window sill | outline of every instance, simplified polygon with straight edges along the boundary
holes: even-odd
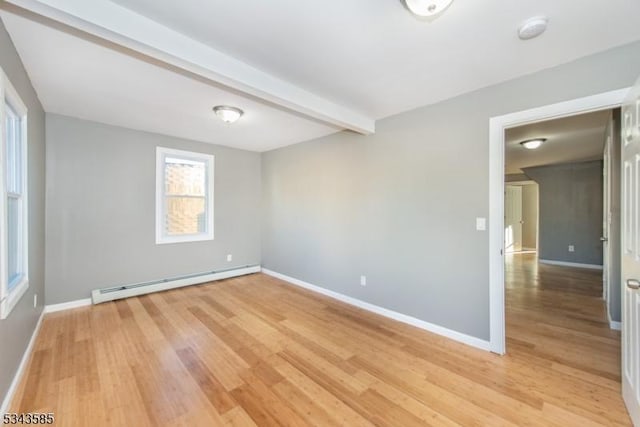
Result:
[[[26,277],[21,280],[19,284],[14,287],[6,297],[0,304],[0,320],[6,319],[25,293],[29,287],[29,283]]]
[[[210,234],[188,235],[178,236],[158,236],[156,239],[156,245],[195,242],[210,241],[214,240],[213,232]]]

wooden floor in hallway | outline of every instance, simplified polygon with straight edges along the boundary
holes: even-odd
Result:
[[[616,390],[620,388],[621,373],[620,332],[610,329],[605,304],[602,298],[602,270],[578,268],[538,263],[535,253],[507,255],[506,276],[507,351],[514,356],[524,354],[565,366],[572,367],[610,381],[610,386]]]
[[[511,262],[508,271],[508,356],[500,357],[323,297],[262,274],[254,275],[46,315],[30,363],[11,407],[13,412],[53,412],[59,426],[335,426],[566,426],[630,425],[619,393],[619,333],[608,330],[597,294],[597,273],[536,265],[535,259],[522,258]]]

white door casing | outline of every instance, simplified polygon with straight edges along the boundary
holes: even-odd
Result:
[[[640,220],[640,80],[630,90],[622,109],[622,205],[623,211],[622,218],[622,318],[622,387],[624,400],[634,425],[640,426],[640,288]]]
[[[505,252],[516,252],[522,250],[522,186],[506,185],[505,200]]]
[[[612,170],[612,118],[610,118],[606,134],[606,138],[603,156],[603,230],[602,234],[603,246],[603,298],[607,304],[607,313],[609,310],[609,294],[610,274],[612,270],[609,265],[611,258],[611,246],[608,241],[610,236],[611,218],[611,181],[610,174]]]
[[[504,204],[505,182],[504,178],[505,164],[505,130],[514,127],[542,121],[620,107],[629,92],[629,88],[622,88],[598,94],[510,113],[499,116],[491,117],[489,121],[489,137],[490,143],[489,164],[489,240],[490,320],[490,348],[492,352],[499,354],[506,354],[505,314],[504,251]]]

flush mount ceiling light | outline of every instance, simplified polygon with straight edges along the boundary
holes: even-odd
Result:
[[[443,12],[449,7],[453,0],[404,0],[409,10],[416,15],[422,17],[433,17]]]
[[[237,121],[244,113],[241,109],[234,107],[220,105],[222,106],[217,106],[213,107],[213,110],[216,115],[217,116],[226,123],[231,124]]]
[[[518,31],[518,35],[521,40],[527,40],[532,39],[539,36],[544,33],[547,28],[548,22],[548,18],[541,16],[537,16],[529,19],[522,23]]]
[[[520,142],[521,145],[527,149],[532,150],[539,148],[547,139],[545,138],[536,138],[538,139],[533,139]]]

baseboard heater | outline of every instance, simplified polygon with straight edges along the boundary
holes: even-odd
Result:
[[[92,303],[96,304],[140,295],[172,289],[219,280],[260,272],[261,268],[260,265],[247,265],[232,268],[216,270],[193,274],[163,279],[113,287],[93,290],[92,293]]]

